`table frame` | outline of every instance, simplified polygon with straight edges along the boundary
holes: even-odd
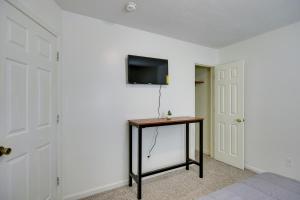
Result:
[[[129,120],[129,187],[133,186],[132,185],[132,179],[137,183],[137,198],[140,199],[142,198],[142,178],[153,175],[159,173],[185,166],[186,170],[189,170],[189,165],[194,164],[199,165],[199,177],[203,179],[203,119],[200,119],[196,121],[185,121],[167,124],[150,124],[140,125],[133,123]],[[143,128],[161,126],[176,125],[179,124],[185,124],[186,128],[185,135],[186,133],[186,151],[185,149],[186,155],[185,154],[186,159],[185,162],[170,166],[143,173],[142,170],[142,132]],[[189,158],[189,124],[198,122],[199,124],[199,162]],[[132,132],[133,126],[138,127],[138,137],[137,160],[137,174],[134,174],[132,170]]]

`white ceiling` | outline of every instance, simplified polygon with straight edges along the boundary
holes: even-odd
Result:
[[[217,48],[223,47],[252,37],[265,32],[296,22],[300,20],[300,0],[135,0],[138,8],[134,13],[127,13],[125,10],[125,5],[129,0],[56,0],[61,7],[66,10],[115,23],[155,33],[168,36],[182,40],[191,42],[210,47]]]

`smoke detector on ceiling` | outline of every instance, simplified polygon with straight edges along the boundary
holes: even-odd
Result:
[[[132,12],[136,10],[137,8],[137,6],[135,2],[131,1],[127,3],[125,8],[127,8],[125,9],[129,12]]]

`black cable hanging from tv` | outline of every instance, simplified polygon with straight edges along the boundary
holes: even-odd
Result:
[[[154,141],[151,147],[148,152],[148,156],[146,157],[150,158],[151,157],[151,153],[156,145],[157,141],[157,136],[158,138],[159,133],[158,131],[159,127],[156,127],[155,130],[156,133],[153,140],[151,141],[155,140]],[[162,85],[160,85],[159,90],[158,106],[157,111],[158,116],[157,117],[159,120],[161,113],[160,115],[161,100],[161,91]]]

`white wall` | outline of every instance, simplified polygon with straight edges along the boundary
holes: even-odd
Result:
[[[270,32],[246,41],[221,49],[219,54],[220,58],[220,64],[234,60],[243,59],[246,61],[245,74],[245,110],[246,117],[245,132],[245,157],[247,166],[265,171],[270,171],[291,177],[300,180],[300,125],[300,92],[299,88],[300,82],[299,76],[300,72],[300,22],[292,25]],[[292,159],[292,165],[289,169],[286,165],[286,159]]]
[[[63,119],[64,123],[63,132],[63,166],[64,194],[65,198],[70,199],[101,191],[127,183],[128,175],[128,142],[127,119],[156,117],[158,101],[158,86],[140,85],[126,85],[126,58],[128,54],[134,54],[152,57],[164,58],[169,60],[169,73],[171,77],[171,84],[162,88],[162,113],[170,109],[174,115],[194,115],[194,98],[195,63],[201,63],[211,65],[217,62],[217,51],[209,48],[203,47],[147,32],[121,26],[67,12],[63,12],[63,92],[64,96],[63,105]],[[149,161],[145,156],[152,139],[154,129],[149,129],[144,131],[143,166],[145,171],[184,160],[184,126],[161,127],[157,145]],[[192,134],[191,139],[191,149],[194,149],[194,137]],[[194,127],[190,130],[193,134]]]

